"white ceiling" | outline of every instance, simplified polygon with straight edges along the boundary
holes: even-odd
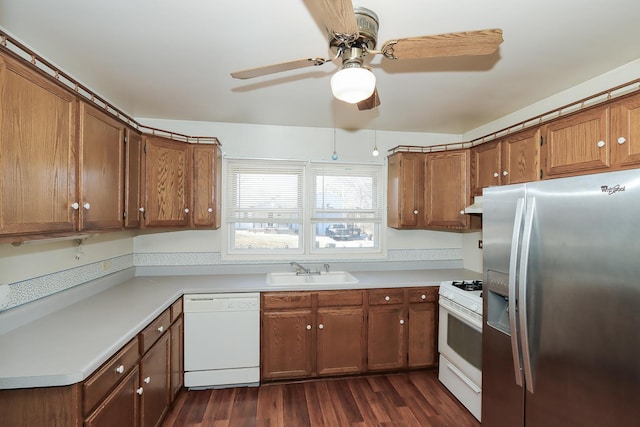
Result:
[[[640,58],[640,0],[353,0],[354,4],[374,10],[380,18],[378,47],[388,39],[501,27],[505,41],[496,54],[487,56],[395,61],[368,55],[377,77],[381,106],[365,113],[332,97],[329,85],[330,76],[339,68],[339,62],[247,80],[231,79],[230,72],[297,59],[330,56],[324,30],[308,9],[315,7],[312,0],[55,0],[0,0],[0,27],[133,117],[354,129],[372,129],[461,134],[608,71]]]

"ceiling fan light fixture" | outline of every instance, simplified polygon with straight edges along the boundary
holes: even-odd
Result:
[[[376,84],[376,79],[374,74],[368,69],[363,67],[359,64],[348,64],[332,76],[331,81],[331,87],[333,95],[338,99],[345,102],[354,104],[369,98],[374,92]]]

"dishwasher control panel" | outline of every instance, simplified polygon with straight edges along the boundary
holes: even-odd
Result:
[[[222,293],[220,294],[192,294],[184,296],[184,312],[200,312],[223,311],[255,311],[259,310],[260,299],[259,298],[259,293]]]

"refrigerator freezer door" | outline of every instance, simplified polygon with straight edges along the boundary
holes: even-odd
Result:
[[[640,399],[640,338],[640,233],[637,228],[640,215],[640,171],[626,171],[539,182],[527,185],[527,197],[535,197],[535,213],[531,225],[531,238],[526,265],[526,319],[531,360],[533,393],[526,392],[525,426],[530,427],[561,426],[565,427],[626,426],[638,425],[638,403]],[[491,208],[485,199],[485,213]]]

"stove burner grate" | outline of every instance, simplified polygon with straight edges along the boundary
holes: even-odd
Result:
[[[480,280],[472,280],[470,281],[454,281],[453,280],[452,285],[460,289],[467,291],[481,291],[482,289],[482,281]]]

